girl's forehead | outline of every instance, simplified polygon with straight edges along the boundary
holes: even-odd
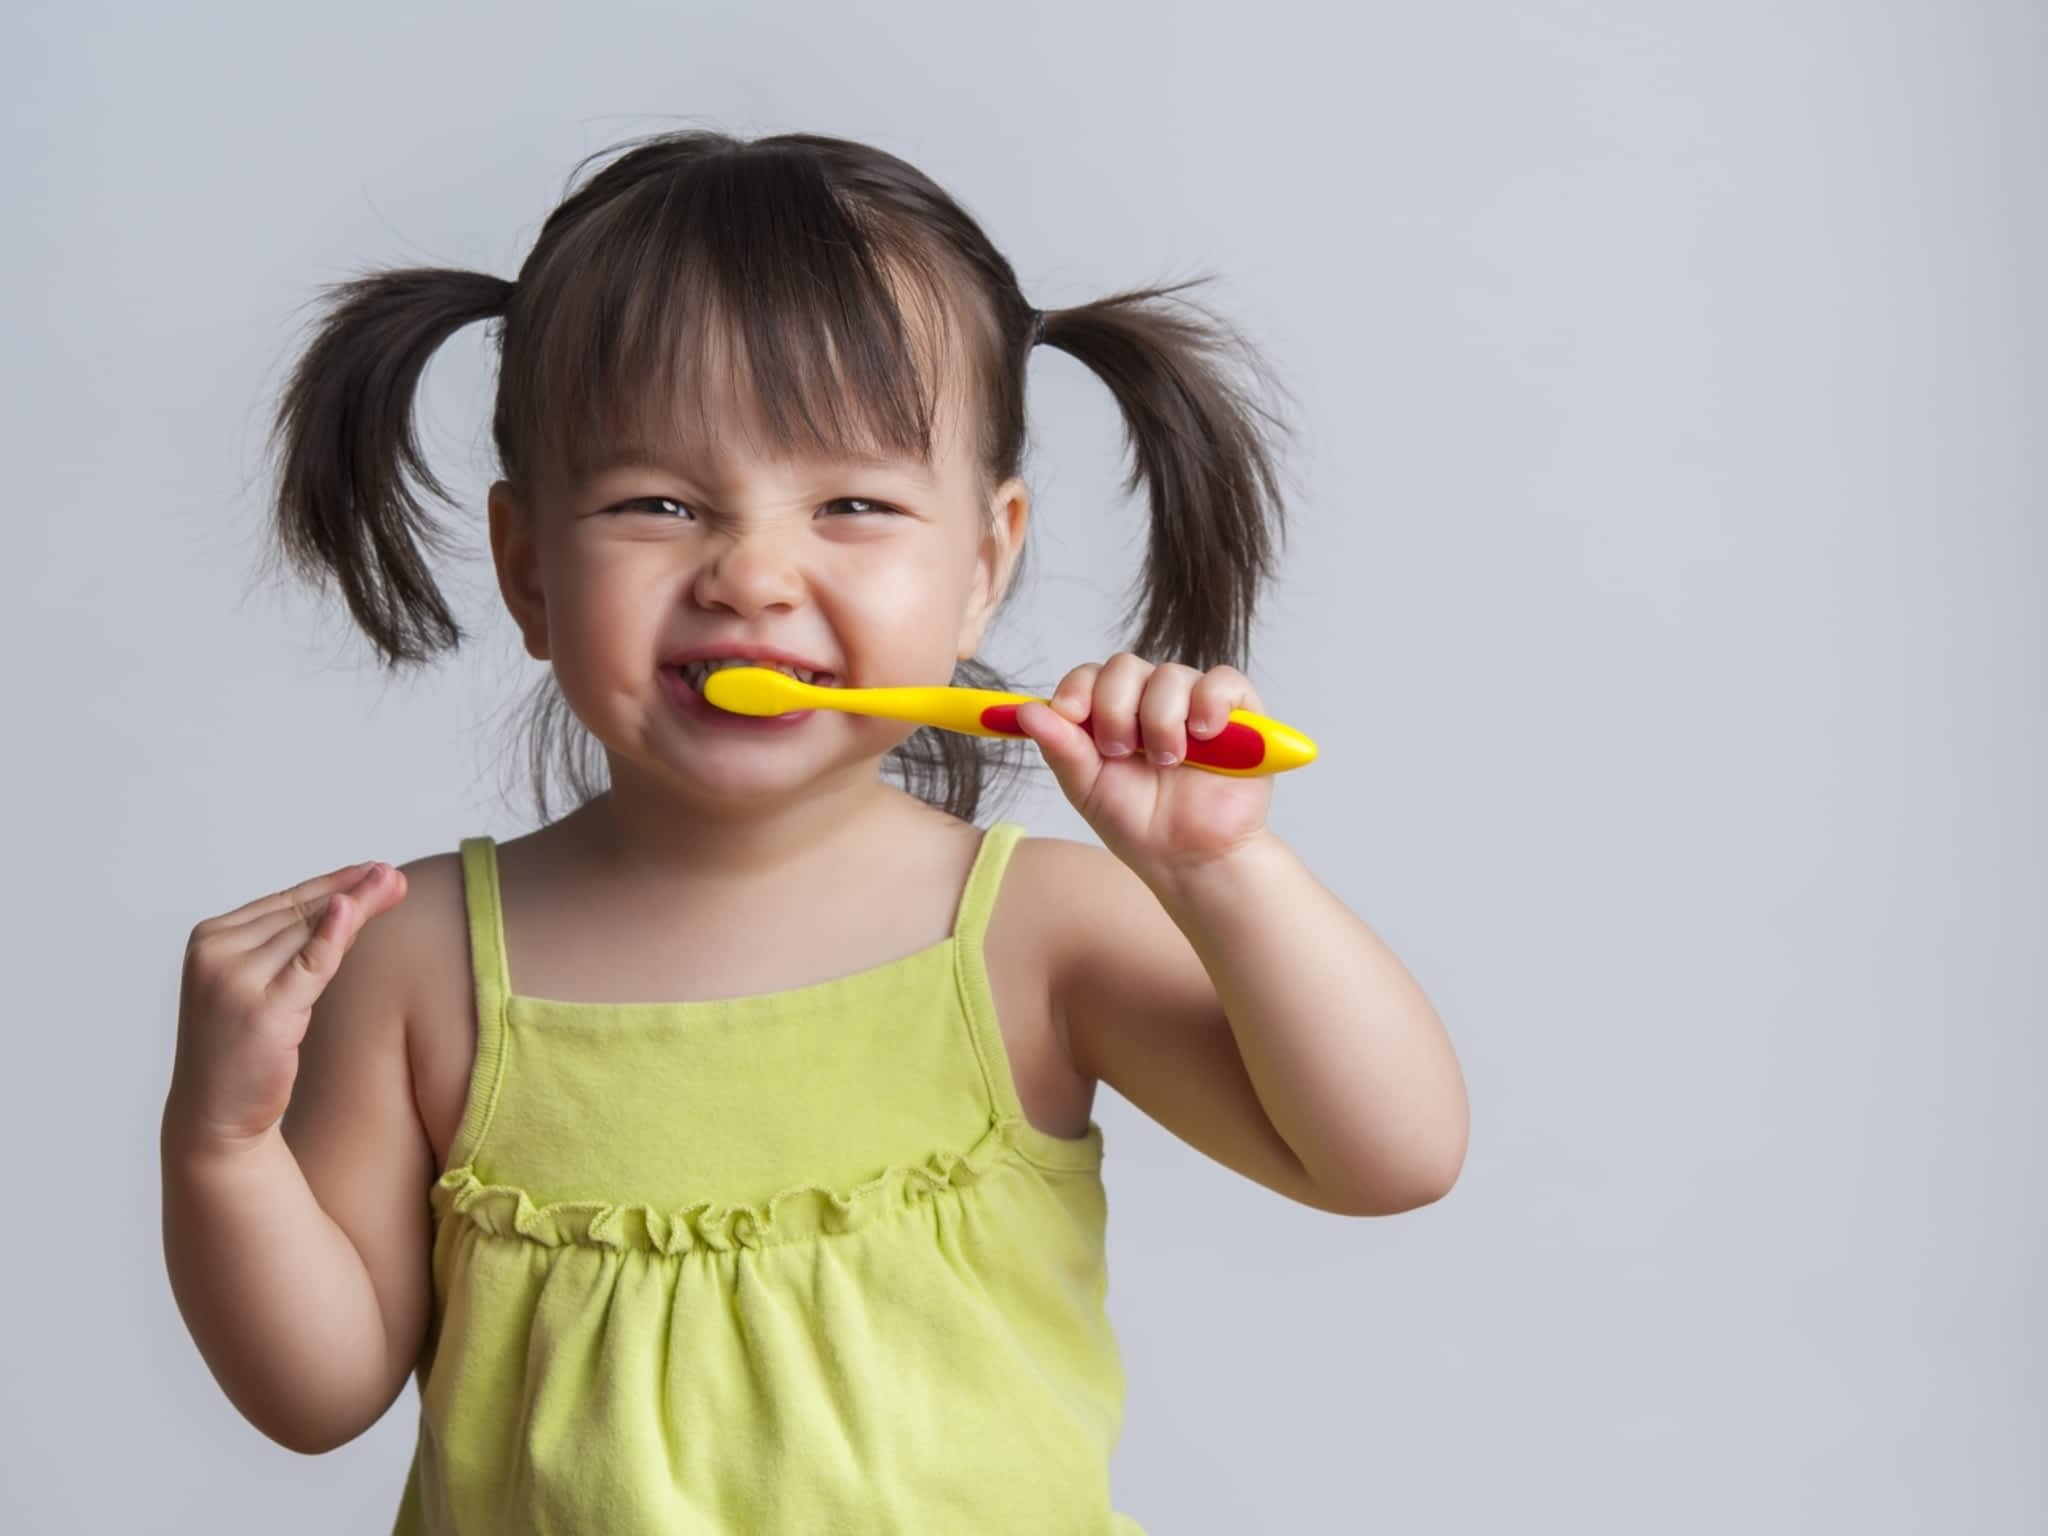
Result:
[[[767,429],[758,410],[729,406],[717,412],[671,403],[647,405],[636,418],[579,444],[570,469],[575,478],[589,480],[614,469],[641,467],[671,470],[713,489],[775,472],[800,476],[863,472],[887,474],[935,490],[949,477],[962,446],[956,439],[956,413],[942,409],[932,424],[931,458],[920,457],[914,444],[896,445],[879,442],[853,422],[850,430],[833,436],[827,424],[815,433],[796,431],[796,441],[779,440]]]
[[[664,467],[684,473],[705,490],[764,478],[879,472],[910,488],[934,488],[973,479],[972,450],[980,435],[961,430],[975,411],[959,394],[976,392],[970,354],[961,350],[961,337],[932,306],[913,304],[904,316],[906,347],[871,346],[827,328],[784,325],[743,308],[693,305],[680,325],[643,326],[604,350],[561,339],[547,346],[530,420],[544,440],[536,446],[547,476],[578,487],[620,466]]]

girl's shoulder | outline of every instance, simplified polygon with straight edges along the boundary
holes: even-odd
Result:
[[[986,944],[992,971],[1006,964],[1029,973],[1029,987],[1042,995],[1049,1025],[1065,1067],[1077,1083],[1088,1080],[1075,1053],[1065,995],[1087,956],[1087,932],[1104,900],[1129,899],[1125,866],[1101,846],[1063,837],[1023,835],[1015,843],[992,913]]]
[[[475,1050],[474,999],[469,957],[468,914],[460,849],[425,855],[397,865],[409,882],[405,899],[376,919],[391,930],[385,937],[392,972],[389,981],[402,1001],[408,1063],[413,1080],[415,1104],[434,1150],[436,1173],[445,1170],[447,1154],[458,1129]],[[451,1021],[467,1021],[460,1039],[451,1039]]]
[[[1087,843],[1056,836],[1023,834],[1017,838],[997,893],[997,910],[1048,932],[1057,928],[1063,916],[1070,910],[1077,887],[1100,877],[1096,855],[1108,856],[1105,851]]]

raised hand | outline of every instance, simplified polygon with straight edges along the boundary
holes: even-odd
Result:
[[[1078,665],[1063,678],[1047,703],[1019,705],[1017,723],[1038,746],[1070,801],[1110,851],[1151,883],[1196,869],[1251,842],[1265,830],[1274,776],[1234,776],[1184,768],[1188,736],[1215,735],[1234,708],[1264,713],[1256,692],[1242,671],[1222,665],[1203,672],[1178,663],[1155,664],[1132,653],[1119,651],[1106,662]]]
[[[233,1149],[257,1142],[277,1125],[289,1102],[312,1009],[365,924],[403,900],[408,886],[402,871],[378,862],[337,870],[198,923],[189,938],[183,969],[176,1053],[164,1127],[190,1147]]]

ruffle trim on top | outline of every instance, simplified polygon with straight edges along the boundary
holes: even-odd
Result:
[[[459,1215],[484,1232],[506,1237],[521,1237],[546,1246],[598,1246],[675,1255],[700,1247],[721,1251],[755,1249],[857,1230],[882,1216],[925,1201],[941,1191],[971,1186],[1003,1162],[1030,1160],[1022,1146],[1029,1134],[1026,1121],[1016,1116],[995,1120],[986,1134],[963,1154],[941,1149],[920,1164],[895,1165],[843,1194],[817,1184],[793,1186],[777,1193],[761,1204],[705,1202],[668,1212],[646,1204],[566,1201],[535,1204],[523,1188],[481,1181],[469,1163],[450,1168],[429,1188],[435,1210],[443,1217]]]

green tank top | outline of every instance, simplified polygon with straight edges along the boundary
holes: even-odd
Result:
[[[995,1015],[982,941],[1002,872],[1023,827],[1000,821],[984,832],[949,938],[890,963],[793,990],[716,1000],[589,1004],[511,994],[494,842],[482,836],[460,842],[479,1033],[467,1101],[445,1172],[432,1185],[434,1311],[418,1373],[419,1432],[393,1535],[747,1536],[751,1533],[1145,1533],[1109,1503],[1108,1463],[1121,1426],[1124,1374],[1108,1316],[1101,1126],[1073,1140],[1040,1131],[1024,1117]]]

